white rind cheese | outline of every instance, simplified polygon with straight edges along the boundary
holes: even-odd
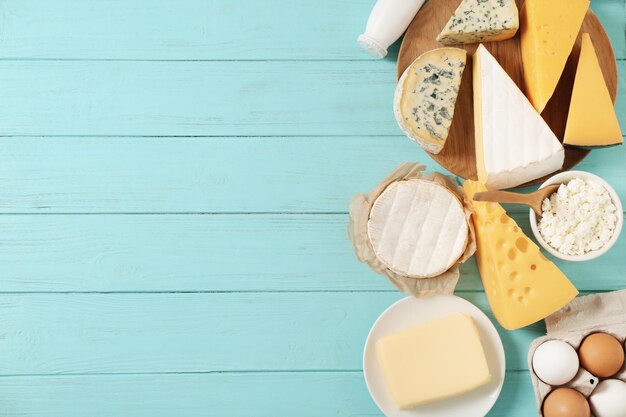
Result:
[[[564,161],[564,151],[563,147],[550,128],[509,76],[484,46],[480,45],[474,56],[474,96],[475,142],[478,179],[490,189],[500,189],[514,187],[549,174],[560,169]]]
[[[466,247],[468,239],[468,226],[462,205],[453,193],[444,187],[433,182],[419,179],[395,182],[388,186],[373,204],[368,223],[368,235],[377,256],[385,266],[399,275],[417,278],[426,278],[439,275],[453,266],[462,255]]]
[[[452,121],[456,102],[466,61],[466,51],[456,48],[440,48],[425,53],[419,57],[405,70],[398,83],[394,99],[394,113],[399,126],[407,136],[431,153],[439,153],[444,147]]]
[[[519,12],[514,0],[463,0],[451,17],[442,31],[437,37],[437,41],[445,45],[464,44],[498,41],[512,38],[519,28]]]

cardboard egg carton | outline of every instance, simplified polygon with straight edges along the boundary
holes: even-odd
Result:
[[[532,359],[536,349],[543,343],[549,340],[557,339],[568,343],[578,350],[584,338],[592,333],[602,332],[610,334],[617,338],[623,345],[626,338],[626,290],[596,294],[576,298],[564,307],[545,319],[547,330],[547,335],[536,339],[531,344],[528,355],[529,370],[537,402],[539,416],[543,417],[542,407],[545,397],[555,388],[541,381],[534,372],[532,364]],[[573,380],[564,386],[579,390],[584,396],[589,397],[600,381],[600,380],[581,367]],[[626,382],[626,364],[618,374],[610,379],[619,379]]]

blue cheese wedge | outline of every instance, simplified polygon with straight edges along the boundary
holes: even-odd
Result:
[[[444,28],[438,36],[437,41],[445,45],[466,44],[497,41],[512,38],[519,29],[519,15],[515,0],[463,0],[451,17]]]
[[[392,182],[377,199],[372,206],[368,223],[368,237],[379,260],[392,271],[402,276],[414,278],[427,278],[437,276],[451,268],[464,253],[468,241],[469,231],[463,207],[457,197],[448,189],[434,182],[420,179]]]
[[[440,48],[425,53],[416,59],[405,71],[398,82],[394,99],[394,114],[400,127],[406,135],[427,151],[436,154],[442,150],[445,144],[452,121],[464,69],[466,65],[466,51],[458,48]]]

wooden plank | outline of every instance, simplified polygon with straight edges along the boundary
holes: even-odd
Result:
[[[394,168],[404,161],[420,161],[433,170],[444,171],[419,148],[404,136],[383,137],[363,136],[359,137],[234,138],[98,138],[91,137],[69,138],[0,138],[0,213],[67,213],[260,212],[347,212],[350,199],[355,192],[368,192]],[[626,147],[615,147],[594,152],[578,167],[604,177],[626,199]]]
[[[2,268],[0,292],[105,292],[238,291],[395,291],[393,287],[384,276],[376,274],[356,259],[346,233],[347,214],[331,215],[136,215],[130,216],[98,215],[64,216],[0,215],[0,264]],[[594,261],[575,263],[552,259],[581,291],[619,289],[624,286],[621,256],[626,252],[626,233],[608,254]],[[462,277],[458,289],[464,291],[483,291],[475,261],[471,260],[462,267]],[[513,216],[528,235],[532,237],[526,213]]]
[[[56,0],[43,3],[33,0],[5,0],[2,5],[4,13],[3,24],[2,56],[12,58],[163,59],[219,59],[223,60],[310,59],[370,59],[357,47],[356,38],[364,29],[371,3],[353,0],[338,2],[328,0],[313,3],[305,0],[268,0],[253,2],[239,0],[226,2],[215,0],[135,0],[131,2],[120,0],[104,0],[91,4],[69,0]],[[319,17],[313,20],[305,17],[314,15]]]
[[[368,394],[360,372],[287,373],[274,372],[270,373],[247,373],[172,375],[143,375],[71,376],[0,378],[0,398],[2,402],[2,416],[7,417],[60,417],[77,416],[108,417],[115,415],[130,417],[158,417],[212,415],[223,417],[261,417],[294,416],[309,417],[382,416]],[[516,372],[507,374],[502,393],[488,417],[527,417],[535,414],[535,401],[527,372]]]
[[[0,66],[0,94],[4,99],[0,123],[0,135],[303,135],[325,135],[347,132],[356,135],[396,134],[398,130],[391,109],[395,80],[391,71],[363,62],[203,62],[1,61]]]
[[[0,138],[0,181],[3,191],[0,195],[0,211],[7,212],[228,212],[270,211],[289,212],[347,211],[348,202],[353,193],[371,188],[401,162],[416,155],[427,158],[417,146],[404,137],[252,138],[88,138]]]
[[[28,294],[0,296],[0,375],[28,375],[78,373],[110,373],[311,370],[360,370],[363,344],[371,326],[380,312],[404,295],[397,293],[371,293],[271,293],[121,294]],[[519,349],[546,331],[541,323],[512,333],[499,328],[508,357],[508,369],[526,369],[526,352]],[[479,292],[462,295],[483,309],[487,309],[484,295]]]
[[[253,2],[239,0],[226,3],[215,0],[135,0],[131,2],[122,0],[103,0],[95,2],[83,2],[72,0],[4,0],[2,4],[2,31],[0,56],[6,58],[83,59],[125,59],[248,60],[287,59],[292,60],[327,59],[372,60],[356,45],[356,38],[364,29],[373,1],[354,0],[344,1],[268,0]],[[618,57],[626,58],[626,47],[624,43],[624,0],[593,0],[591,6],[604,24],[612,40]],[[377,64],[381,67],[392,68],[397,44],[390,58]],[[315,15],[315,19],[303,18]]]
[[[626,3],[622,0],[591,0],[591,9],[595,12],[605,28],[611,40],[614,50],[617,59],[626,59]]]
[[[267,61],[250,63],[228,62],[24,61],[0,61],[0,96],[4,97],[0,117],[0,135],[128,135],[183,136],[187,135],[220,136],[295,136],[346,135],[355,136],[398,135],[399,131],[393,116],[392,101],[396,79],[389,69],[361,61],[271,62]],[[618,109],[622,125],[626,127],[626,88],[621,88]],[[620,61],[621,87],[626,83],[626,61]]]

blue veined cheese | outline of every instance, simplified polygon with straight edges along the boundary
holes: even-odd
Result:
[[[519,27],[519,15],[515,0],[463,0],[437,38],[438,42],[447,45],[476,43],[498,41],[512,38],[516,33]]]
[[[435,154],[440,152],[444,147],[452,121],[464,69],[466,65],[466,51],[458,48],[441,48],[426,52],[417,58],[405,71],[399,81],[395,92],[394,103],[394,114],[400,127],[406,135],[427,151]]]

